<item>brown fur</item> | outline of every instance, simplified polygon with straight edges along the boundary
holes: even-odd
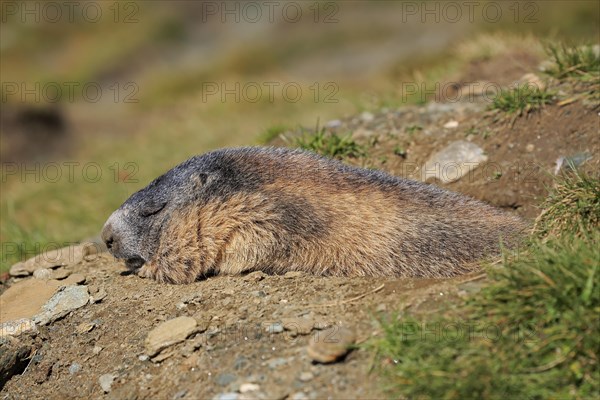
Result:
[[[500,239],[509,244],[515,242],[524,226],[518,218],[466,197],[419,184],[417,188],[399,186],[342,172],[330,161],[302,153],[294,153],[285,157],[261,157],[245,160],[244,168],[255,169],[267,176],[259,190],[243,191],[177,210],[163,229],[155,256],[139,270],[139,275],[170,283],[189,283],[200,277],[215,273],[234,274],[255,270],[278,274],[298,270],[317,275],[447,277],[468,272],[473,269],[473,263],[484,256],[498,254]]]

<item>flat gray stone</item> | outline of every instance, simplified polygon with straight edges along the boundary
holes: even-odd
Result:
[[[465,141],[455,141],[429,158],[421,172],[421,180],[425,181],[433,177],[439,180],[443,183],[448,183],[456,181],[468,174],[489,158],[484,153],[480,147],[473,143]]]
[[[47,303],[42,306],[41,312],[33,317],[33,320],[36,324],[45,325],[65,316],[72,311],[81,307],[87,304],[89,300],[89,296],[87,286],[72,285],[63,287],[56,293],[50,299]]]
[[[32,272],[29,271],[24,262],[19,262],[13,265],[12,265],[9,271],[9,275],[14,277],[18,277],[29,276]]]
[[[165,322],[161,324],[149,332],[145,342],[146,351],[150,357],[154,356],[164,349],[170,346],[183,341],[195,331],[197,327],[197,323],[195,319],[187,316],[181,316]]]

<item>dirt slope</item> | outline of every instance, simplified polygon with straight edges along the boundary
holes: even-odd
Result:
[[[222,393],[235,392],[243,383],[256,383],[260,389],[246,395],[250,398],[322,398],[333,395],[339,398],[372,397],[378,394],[378,379],[369,372],[373,359],[365,350],[353,351],[340,362],[328,365],[316,364],[307,356],[306,347],[309,341],[327,340],[323,333],[326,327],[348,327],[355,331],[359,344],[378,332],[375,316],[405,307],[432,313],[450,298],[468,293],[458,283],[470,277],[451,280],[392,280],[357,278],[327,278],[302,275],[282,276],[267,276],[255,273],[244,277],[219,276],[189,285],[177,286],[160,284],[125,274],[124,266],[105,253],[90,261],[83,261],[69,270],[86,275],[86,284],[91,290],[104,289],[107,295],[102,301],[82,307],[61,320],[41,329],[37,335],[21,335],[21,341],[32,345],[35,353],[24,374],[14,376],[2,390],[3,398],[14,399],[61,398],[170,399],[175,398],[188,399],[211,398]],[[186,315],[202,322],[201,331],[162,352],[169,357],[159,363],[146,359],[144,343],[149,331],[165,320]],[[298,316],[315,325],[310,334],[295,335],[295,331],[268,329],[276,324]],[[104,394],[98,379],[105,374],[114,374],[115,378],[110,393]],[[81,367],[73,374],[74,364]]]

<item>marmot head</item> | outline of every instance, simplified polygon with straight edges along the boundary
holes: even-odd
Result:
[[[102,230],[101,236],[111,254],[118,259],[124,259],[128,268],[136,270],[152,259],[157,250],[162,230],[169,222],[174,210],[183,208],[195,201],[200,196],[208,178],[208,174],[200,171],[200,165],[193,158],[157,178],[146,187],[135,193],[120,206],[107,220]]]

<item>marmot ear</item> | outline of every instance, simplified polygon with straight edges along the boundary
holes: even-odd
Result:
[[[208,175],[205,173],[194,173],[191,178],[193,185],[195,189],[199,189],[203,187],[206,183],[208,179]]]

